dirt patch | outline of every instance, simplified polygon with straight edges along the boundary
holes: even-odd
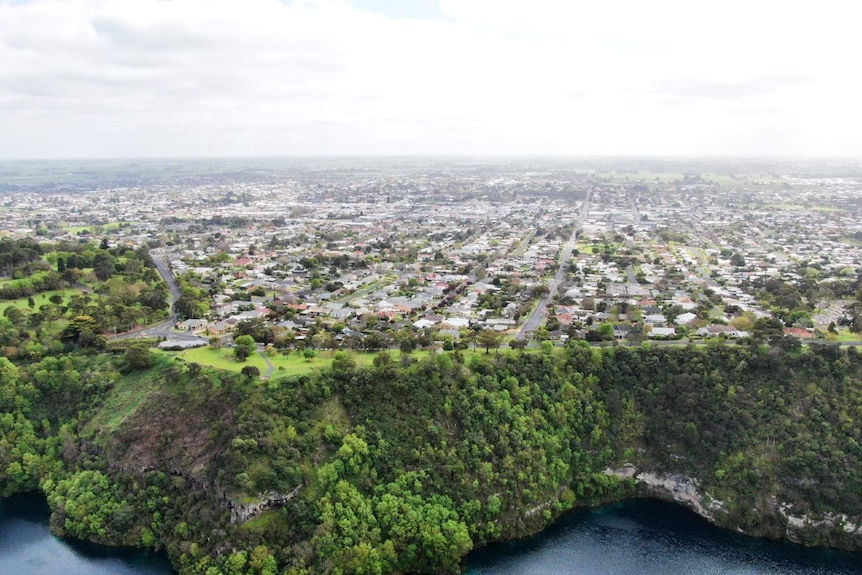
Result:
[[[226,449],[234,435],[237,407],[240,401],[231,401],[230,394],[221,393],[211,394],[187,391],[178,394],[159,389],[150,395],[147,400],[134,414],[124,421],[120,427],[107,441],[107,456],[112,464],[130,470],[158,469],[168,472],[181,472],[207,483],[214,478],[213,460]]]

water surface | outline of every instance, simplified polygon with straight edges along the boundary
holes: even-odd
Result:
[[[811,549],[796,545],[743,536],[713,526],[698,516],[677,505],[654,500],[634,500],[596,510],[573,512],[542,534],[527,540],[498,544],[472,553],[467,559],[468,574],[473,575],[862,575],[862,555],[822,549]]]
[[[862,555],[822,549],[810,549],[795,545],[747,537],[714,527],[701,518],[676,505],[653,500],[635,500],[597,510],[573,512],[542,534],[526,540],[499,544],[471,553],[466,563],[469,575],[862,575]],[[175,575],[165,555],[140,550],[111,548],[52,536],[48,529],[49,512],[43,496],[23,495],[0,501],[0,574],[79,575]]]
[[[49,532],[49,509],[43,496],[28,494],[0,500],[0,574],[43,575],[174,575],[175,571],[171,567],[165,555],[137,549],[108,547],[74,540],[56,538]]]

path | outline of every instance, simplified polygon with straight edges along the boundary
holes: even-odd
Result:
[[[269,358],[264,351],[258,348],[258,354],[262,357],[268,368],[266,373],[261,376],[265,378],[270,378],[274,372],[275,369]]]
[[[588,190],[569,239],[563,246],[560,253],[559,266],[554,278],[550,284],[548,293],[543,296],[538,304],[524,322],[520,330],[515,336],[515,340],[523,340],[528,333],[534,332],[539,326],[544,317],[545,311],[551,300],[555,296],[560,285],[566,276],[569,261],[577,242],[578,235],[588,215],[590,207],[591,190]]]

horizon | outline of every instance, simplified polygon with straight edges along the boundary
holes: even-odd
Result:
[[[731,160],[742,161],[772,161],[783,162],[806,161],[841,161],[862,162],[862,154],[851,155],[757,154],[738,155],[734,154],[615,154],[560,154],[478,153],[447,154],[443,153],[382,153],[380,154],[306,154],[248,155],[128,156],[86,156],[18,157],[0,158],[0,163],[59,162],[140,161],[207,161],[230,160],[329,160],[346,159],[365,160],[398,159],[485,160],[529,160],[533,159],[548,160],[622,160],[691,161]]]

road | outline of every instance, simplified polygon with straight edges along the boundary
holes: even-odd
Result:
[[[177,316],[173,311],[174,305],[181,295],[181,292],[166,260],[162,256],[150,254],[152,259],[160,275],[167,285],[169,290],[171,315],[166,319],[138,330],[115,335],[108,339],[119,340],[130,338],[137,338],[152,337],[164,340],[179,341],[200,341],[204,339],[190,334],[174,333],[173,330],[177,323]]]
[[[518,340],[523,340],[529,334],[534,332],[539,326],[545,315],[545,311],[551,300],[557,293],[558,288],[565,278],[572,253],[577,243],[577,237],[588,215],[590,207],[591,189],[586,195],[570,237],[561,249],[558,269],[550,284],[548,293],[543,296],[538,304],[524,322],[521,328],[514,338]]]
[[[635,225],[639,225],[642,221],[642,217],[637,201],[638,192],[634,189],[630,189],[627,193],[627,198],[629,202],[631,208],[634,221]]]
[[[151,257],[159,273],[168,286],[170,297],[170,308],[173,312],[173,306],[182,294],[179,288],[167,262],[164,256],[155,256],[151,254]]]
[[[512,257],[520,257],[526,250],[534,236],[537,230],[533,229],[528,232],[528,233],[522,240],[519,244],[512,252],[510,255]]]
[[[166,341],[187,342],[192,342],[206,344],[208,340],[199,336],[188,333],[179,333],[172,331],[176,323],[176,316],[172,315],[170,318],[133,331],[122,333],[107,338],[113,341],[134,338],[155,338]]]

